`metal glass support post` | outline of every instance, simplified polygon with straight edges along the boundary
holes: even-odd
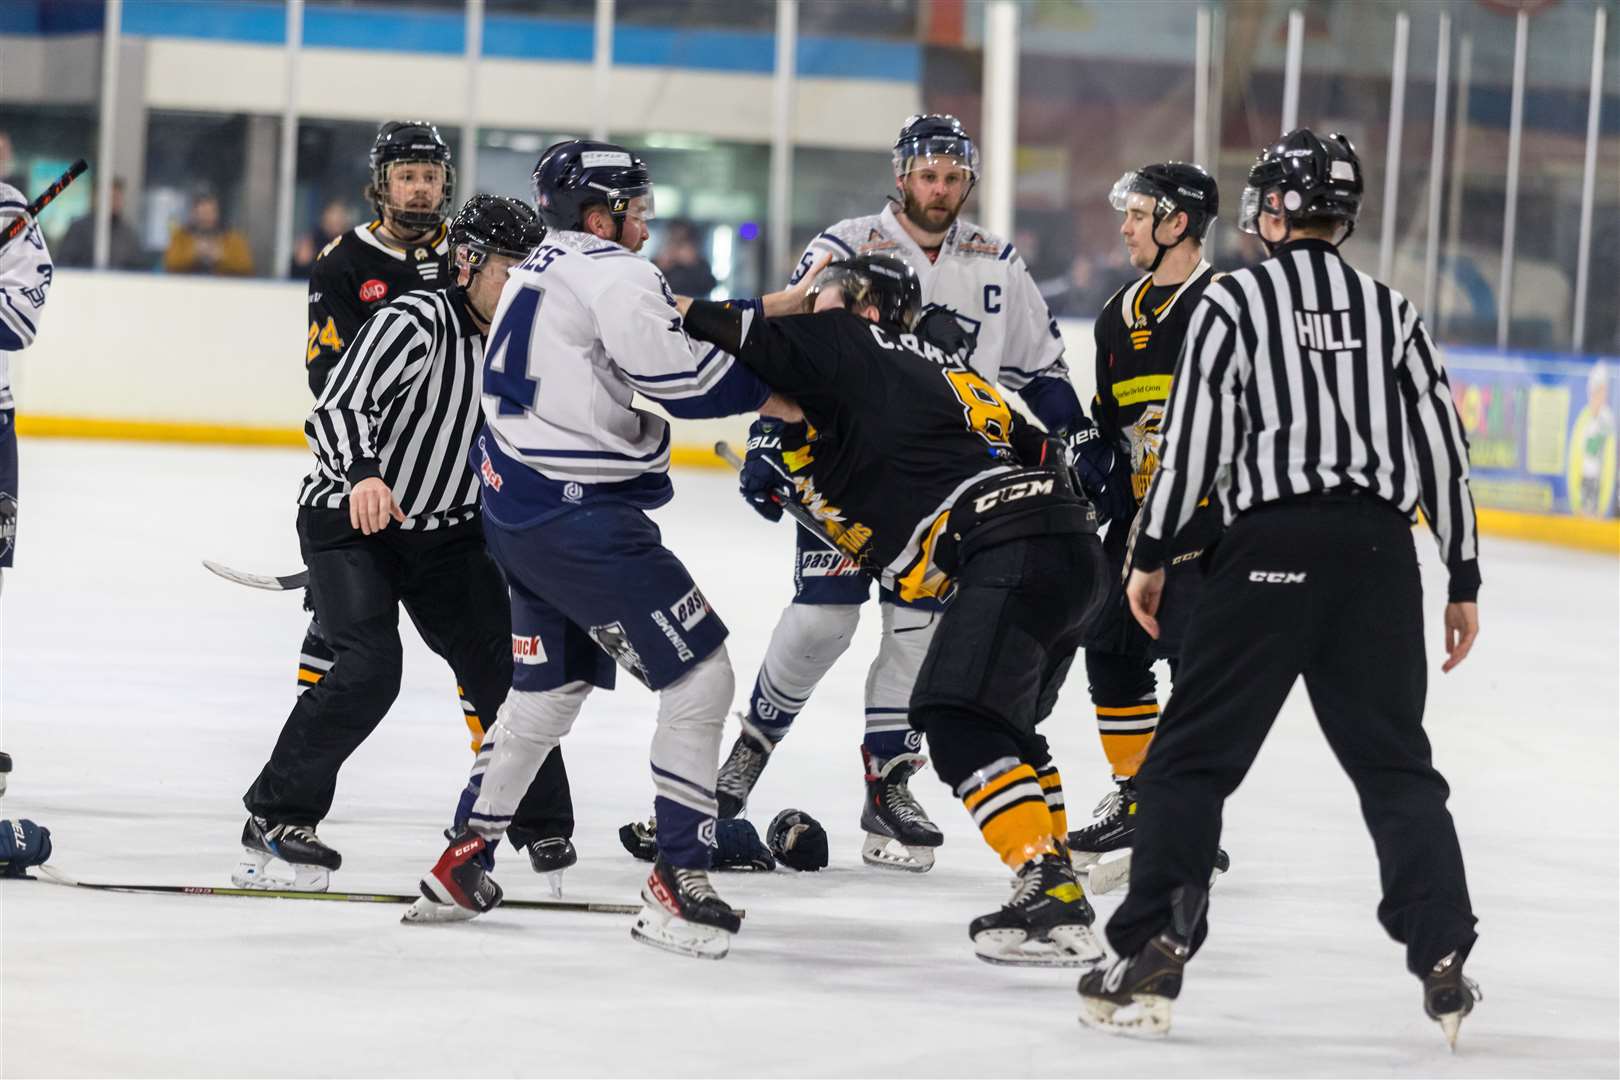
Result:
[[[991,0],[985,13],[983,114],[981,127],[985,149],[981,204],[985,225],[991,231],[1006,237],[1012,234],[1016,184],[1019,8],[1013,0]]]
[[[481,57],[484,14],[484,0],[466,0],[465,15],[465,35],[466,101],[461,133],[457,178],[460,189],[456,201],[459,205],[477,191],[478,114],[478,68]]]
[[[1193,162],[1213,172],[1209,151],[1209,139],[1211,100],[1210,89],[1213,14],[1207,5],[1201,5],[1197,8],[1195,30]]]
[[[609,88],[611,80],[615,10],[615,0],[596,0],[594,32],[593,65],[592,138],[604,142],[608,137],[610,126]]]
[[[298,118],[298,100],[300,81],[299,63],[302,43],[304,0],[286,0],[286,75],[277,172],[274,260],[268,276],[281,277],[289,271],[292,250]]]
[[[1440,221],[1442,206],[1442,185],[1445,163],[1444,156],[1449,88],[1450,48],[1450,14],[1442,11],[1439,18],[1437,56],[1435,71],[1435,93],[1428,194],[1428,219],[1421,310],[1432,322],[1438,275]]]
[[[1498,294],[1497,348],[1504,351],[1508,346],[1512,304],[1514,257],[1516,234],[1517,202],[1521,162],[1523,111],[1528,39],[1528,12],[1522,9],[1516,15],[1515,45],[1506,181],[1502,255]]]
[[[798,25],[798,0],[778,0],[776,10],[772,137],[769,170],[767,272],[772,280],[785,273],[791,262],[793,135],[796,83],[796,64]]]
[[[1282,133],[1286,133],[1298,127],[1298,111],[1305,19],[1302,11],[1290,10],[1288,18],[1287,45],[1282,113]]]
[[[1391,99],[1385,160],[1384,190],[1379,253],[1379,281],[1390,282],[1393,273],[1399,176],[1401,162],[1410,23],[1408,14],[1402,12],[1397,15],[1392,66]]]
[[[93,265],[98,269],[106,269],[110,253],[111,203],[116,131],[116,97],[121,39],[122,0],[105,0],[98,121],[97,157],[94,163],[95,204],[93,222]],[[26,199],[34,193],[25,193]]]
[[[1574,351],[1582,351],[1584,347],[1589,282],[1591,239],[1594,207],[1597,154],[1599,137],[1607,11],[1600,6],[1595,14],[1587,136],[1585,152],[1576,275],[1572,345]]]

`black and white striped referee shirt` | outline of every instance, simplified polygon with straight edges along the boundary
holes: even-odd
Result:
[[[1452,600],[1473,600],[1478,585],[1476,520],[1468,479],[1468,446],[1437,351],[1414,306],[1398,292],[1349,266],[1329,242],[1309,238],[1289,243],[1260,265],[1227,274],[1212,282],[1190,320],[1165,416],[1161,464],[1143,504],[1132,566],[1149,571],[1163,565],[1165,545],[1190,518],[1201,499],[1213,490],[1228,524],[1244,510],[1291,497],[1354,486],[1380,497],[1409,515],[1421,506],[1452,575]]]
[[[402,530],[427,530],[467,522],[478,514],[479,484],[468,463],[469,450],[481,422],[480,389],[484,338],[473,322],[462,288],[406,293],[368,318],[333,370],[305,426],[306,439],[316,456],[316,467],[304,481],[298,500],[304,506],[336,509],[345,507],[351,487],[367,477],[380,476],[388,485],[406,517]]]

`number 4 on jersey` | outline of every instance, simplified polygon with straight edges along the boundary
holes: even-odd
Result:
[[[516,415],[535,409],[539,380],[530,376],[528,370],[533,325],[544,296],[544,289],[525,285],[517,293],[491,330],[486,349],[484,392],[499,398],[498,415]]]

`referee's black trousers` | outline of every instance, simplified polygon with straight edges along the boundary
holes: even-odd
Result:
[[[490,726],[510,687],[512,674],[509,597],[505,580],[485,548],[480,520],[437,530],[405,531],[393,526],[367,537],[350,525],[348,511],[299,507],[298,529],[313,605],[337,660],[323,678],[299,696],[269,759],[243,800],[248,810],[271,821],[315,825],[330,812],[340,767],[382,720],[398,694],[403,666],[397,614],[403,605],[428,647],[447,661],[477,714]],[[539,835],[572,835],[571,797],[560,751],[552,751],[515,814],[512,842],[518,845]]]
[[[1430,746],[1422,727],[1426,686],[1421,587],[1410,525],[1395,507],[1371,497],[1320,494],[1269,505],[1238,517],[1216,549],[1200,605],[1189,628],[1175,686],[1137,782],[1139,799],[1129,894],[1108,924],[1109,941],[1120,956],[1133,955],[1170,923],[1173,890],[1209,882],[1221,832],[1223,803],[1243,779],[1295,681],[1302,675],[1320,727],[1355,787],[1379,860],[1383,896],[1377,917],[1391,937],[1406,946],[1408,970],[1421,975],[1453,949],[1469,950],[1476,937],[1459,843],[1446,803],[1450,789],[1431,763]],[[1196,929],[1194,948],[1207,932],[1207,922]]]

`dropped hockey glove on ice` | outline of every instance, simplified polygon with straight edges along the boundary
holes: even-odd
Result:
[[[49,829],[27,819],[9,820],[0,818],[0,877],[23,877],[27,868],[45,863],[51,857],[52,849]]]
[[[754,826],[745,819],[722,819],[715,822],[715,849],[712,870],[770,871],[775,868],[776,860],[760,838]],[[619,835],[622,844],[631,855],[643,861],[653,862],[658,856],[655,821],[633,822],[620,828]]]
[[[787,808],[776,815],[767,832],[767,838],[771,851],[779,862],[797,871],[815,871],[827,866],[829,859],[828,837],[824,827],[806,812]]]
[[[742,495],[756,511],[769,521],[775,522],[781,520],[783,502],[797,498],[797,491],[784,456],[787,452],[800,448],[805,444],[807,428],[803,423],[790,423],[774,417],[760,417],[751,425],[744,464],[739,475],[739,488]]]

